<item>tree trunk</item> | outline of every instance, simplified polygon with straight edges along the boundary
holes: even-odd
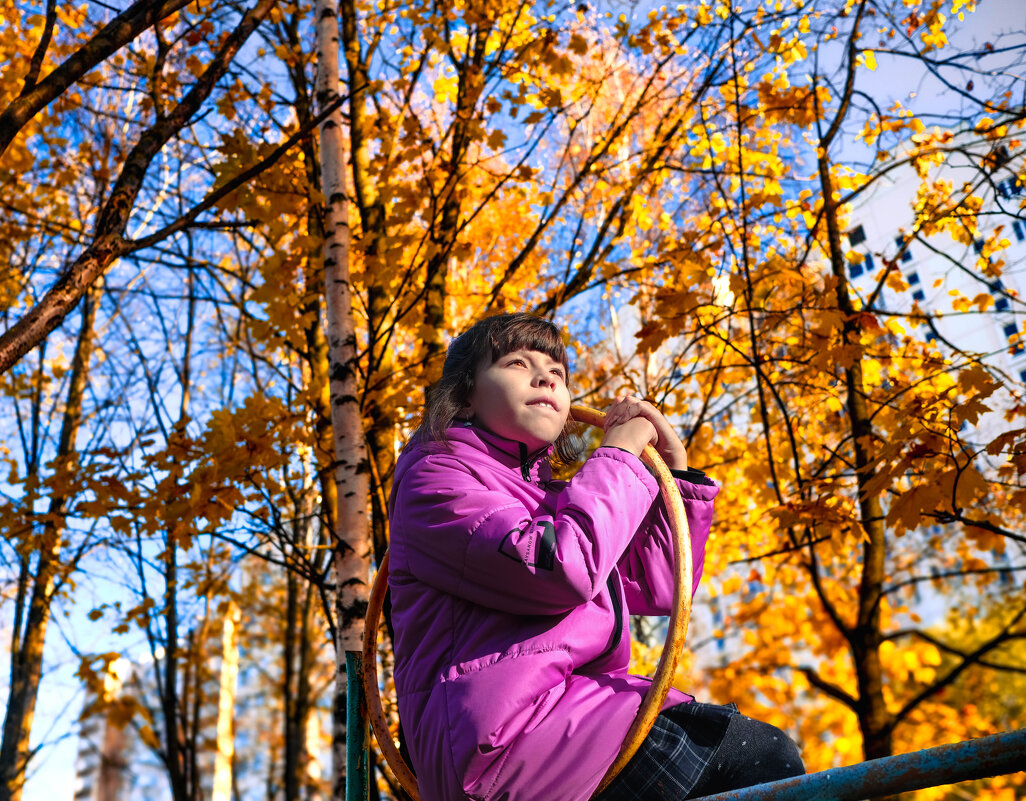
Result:
[[[352,310],[352,290],[349,273],[349,232],[341,110],[337,110],[319,125],[321,176],[326,205],[324,216],[324,261],[326,317],[330,386],[330,403],[336,467],[338,505],[333,553],[336,585],[335,614],[336,682],[335,686],[333,748],[333,799],[346,797],[346,737],[361,737],[362,731],[348,731],[345,719],[347,653],[359,655],[362,647],[363,623],[367,606],[369,572],[368,465],[358,398],[356,333]],[[334,0],[318,0],[315,6],[317,74],[317,108],[324,109],[337,100],[339,84],[338,41],[338,11]]]
[[[338,507],[337,485],[331,468],[335,461],[330,402],[328,345],[325,337],[323,301],[324,291],[323,250],[310,250],[306,260],[304,318],[309,320],[305,330],[307,367],[311,401],[315,412],[316,443],[313,458],[321,500],[320,509],[321,532],[316,534],[311,526],[306,530],[311,537],[309,554],[320,553],[314,550],[315,540],[325,536],[334,537]],[[310,685],[310,666],[314,658],[314,641],[319,636],[315,629],[313,610],[314,586],[305,581],[300,602],[297,598],[296,626],[293,649],[299,656],[298,676],[291,692],[292,700],[286,715],[286,799],[291,798],[290,782],[295,785],[296,798],[305,791],[307,798],[320,798],[318,777],[314,771],[316,765],[311,753],[311,729],[318,721],[311,715],[313,689]],[[314,139],[308,138],[303,143],[307,181],[312,192],[322,192],[318,153]],[[293,74],[298,119],[301,123],[312,118],[312,111],[306,91],[305,76],[300,69]],[[323,208],[311,202],[307,217],[308,234],[312,241],[324,243]],[[293,47],[299,47],[298,34],[290,30]],[[295,741],[293,749],[289,744],[290,739]],[[302,725],[302,733],[295,729]]]
[[[55,462],[56,476],[38,550],[38,557],[23,634],[12,648],[10,690],[0,746],[0,801],[20,801],[29,756],[29,743],[42,669],[43,651],[50,614],[50,606],[61,569],[61,549],[68,503],[73,494],[71,487],[77,464],[75,442],[81,421],[83,395],[88,381],[89,365],[94,346],[93,328],[102,288],[97,284],[90,288],[83,302],[82,323],[73,359],[71,375]]]
[[[819,168],[832,271],[837,280],[836,295],[839,308],[845,319],[842,333],[845,345],[857,354],[845,369],[846,404],[851,426],[861,523],[866,535],[863,549],[857,621],[849,636],[858,689],[857,714],[863,737],[863,750],[866,760],[892,755],[892,715],[887,711],[883,690],[883,671],[880,654],[882,639],[880,607],[886,572],[886,539],[883,510],[878,496],[867,492],[865,488],[873,476],[873,467],[866,447],[874,435],[866,401],[856,313],[848,290],[846,265],[841,244],[837,205],[826,150],[821,148]]]
[[[314,654],[315,623],[313,613],[313,589],[308,578],[295,569],[287,572],[286,626],[283,651],[284,661],[283,693],[284,697],[284,752],[283,781],[285,801],[297,801],[304,796],[309,797],[309,745],[307,739],[312,702],[310,675]],[[301,522],[296,524],[296,552],[292,560],[297,563],[308,561],[314,552],[313,530],[314,502],[312,496],[314,489],[306,486],[298,513]]]
[[[841,242],[840,216],[831,171],[830,148],[850,108],[853,95],[860,29],[867,5],[866,0],[861,0],[856,9],[847,46],[846,80],[839,98],[839,109],[828,129],[819,137],[817,165],[824,205],[823,216],[827,229],[829,258],[836,285],[835,292],[839,311],[844,315],[842,334],[844,345],[854,355],[844,369],[847,410],[851,428],[861,524],[865,533],[859,589],[857,620],[847,634],[857,679],[858,694],[855,708],[863,738],[863,752],[866,760],[892,755],[894,717],[887,709],[883,693],[884,674],[880,653],[882,640],[881,603],[886,572],[886,538],[883,509],[878,496],[865,491],[873,476],[873,465],[867,448],[875,435],[867,406],[863,372],[863,355],[859,343],[859,325],[848,287],[847,266]]]
[[[179,568],[177,552],[191,522],[167,515],[165,521],[165,548],[162,556],[165,575],[164,609],[163,613],[166,633],[163,658],[154,661],[164,726],[164,757],[173,801],[193,801],[198,791],[195,756],[196,737],[188,730],[189,718],[190,669],[200,670],[194,648],[188,647],[184,666],[180,665],[179,620],[177,605],[179,589]],[[193,338],[195,333],[195,312],[196,302],[194,269],[190,267],[187,278],[188,292],[187,320],[181,371],[179,377],[181,392],[176,431],[183,430],[188,421],[188,413],[191,395],[191,358]],[[173,462],[172,471],[175,481],[181,480],[181,467]]]
[[[368,113],[368,94],[371,88],[369,76],[370,68],[360,39],[357,6],[354,0],[340,0],[342,47],[346,68],[350,121],[349,135],[354,196],[361,223],[360,245],[362,252],[367,295],[367,376],[364,394],[363,412],[367,420],[366,444],[371,472],[371,533],[375,557],[379,561],[387,545],[387,512],[384,501],[388,496],[394,463],[395,425],[391,412],[379,403],[381,391],[391,379],[394,366],[388,331],[392,301],[390,283],[392,272],[384,266],[388,255],[388,217],[378,186],[379,177],[370,170],[372,137],[367,134],[374,131],[374,121]]]
[[[459,183],[467,168],[465,162],[472,139],[472,131],[478,120],[477,105],[485,85],[484,70],[488,39],[493,27],[490,22],[476,28],[472,35],[472,46],[459,68],[455,115],[452,125],[452,146],[446,166],[445,182],[433,202],[431,212],[430,248],[425,271],[425,322],[429,330],[425,338],[425,367],[429,370],[444,356],[445,348],[444,331],[446,316],[446,288],[449,265],[459,232],[463,207],[463,193]]]
[[[283,775],[284,801],[298,801],[300,796],[299,757],[301,734],[298,730],[300,723],[297,714],[298,699],[295,687],[295,657],[298,623],[298,588],[299,578],[293,570],[288,570],[286,577],[286,598],[285,627],[283,649],[283,675],[282,684],[284,729],[283,748],[284,752]]]

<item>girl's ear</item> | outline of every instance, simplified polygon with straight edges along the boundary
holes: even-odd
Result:
[[[468,420],[472,418],[474,414],[473,404],[471,400],[467,398],[459,407],[454,416],[456,419],[463,420]]]

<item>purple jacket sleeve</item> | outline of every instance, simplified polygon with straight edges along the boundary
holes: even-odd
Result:
[[[672,534],[666,507],[661,500],[652,506],[644,524],[630,544],[618,566],[623,582],[626,603],[631,614],[652,615],[668,615],[673,609],[673,555]],[[704,566],[705,551],[713,515],[713,501],[720,488],[714,484],[693,483],[686,480],[678,479],[690,532],[693,574],[692,594],[697,590]]]
[[[395,495],[392,517],[392,546],[404,567],[419,580],[442,591],[488,607],[515,614],[559,614],[597,596],[648,514],[659,486],[637,458],[616,449],[599,448],[560,491],[553,514],[536,515],[508,492],[484,486],[474,473],[453,456],[442,453],[425,456],[404,475]]]

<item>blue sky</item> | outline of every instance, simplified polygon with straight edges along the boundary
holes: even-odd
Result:
[[[78,624],[58,613],[51,631],[49,652],[52,656],[39,700],[34,742],[43,740],[51,744],[42,751],[34,764],[25,793],[26,800],[71,801],[75,787],[75,765],[78,742],[72,726],[82,699],[79,683],[73,674],[77,664],[64,645],[64,635]],[[1003,32],[1023,31],[1026,27],[1026,2],[1022,0],[981,0],[977,11],[964,23],[952,25],[948,35],[955,47],[966,48],[972,44],[988,41],[999,44],[997,36]],[[915,91],[920,97],[937,95],[937,111],[941,114],[955,99],[938,96],[936,82],[906,64],[881,56],[874,76],[863,78],[863,88],[873,94],[900,99]],[[985,66],[989,69],[1001,69],[1001,57],[997,55]],[[5,653],[0,668],[6,677],[10,672]]]

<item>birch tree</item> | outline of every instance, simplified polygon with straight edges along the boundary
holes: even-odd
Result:
[[[352,307],[352,290],[349,260],[350,239],[345,157],[341,109],[336,110],[319,124],[320,158],[324,202],[324,289],[327,312],[325,320],[330,370],[330,404],[334,443],[338,507],[334,542],[336,683],[333,710],[335,730],[333,748],[333,797],[346,798],[346,739],[357,738],[362,744],[365,732],[353,730],[353,720],[346,721],[347,677],[358,683],[364,619],[367,607],[370,562],[369,483],[366,449],[358,397],[357,336]],[[337,5],[331,0],[319,0],[315,6],[317,76],[316,99],[319,110],[334,106],[339,94],[339,22]]]

